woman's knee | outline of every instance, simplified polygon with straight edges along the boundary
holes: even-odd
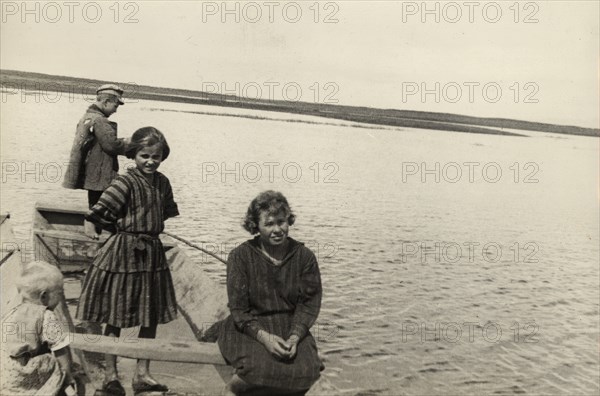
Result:
[[[232,392],[236,394],[237,394],[248,391],[251,387],[251,385],[245,381],[236,374],[234,374],[228,384],[228,389]]]
[[[226,386],[226,390],[231,393],[225,393],[227,394],[259,396],[270,396],[274,395],[287,396],[303,396],[307,393],[309,389],[297,390],[270,387],[259,385],[255,385],[247,382],[241,378],[235,373],[232,378]]]

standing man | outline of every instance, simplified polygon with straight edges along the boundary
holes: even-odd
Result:
[[[117,156],[125,154],[127,144],[126,140],[117,138],[117,123],[108,120],[109,116],[116,112],[119,105],[125,105],[122,97],[123,91],[119,86],[112,84],[107,84],[99,87],[96,91],[96,102],[89,107],[77,126],[76,134],[71,151],[68,168],[63,183],[63,187],[71,189],[84,189],[88,191],[88,204],[90,208],[97,202],[103,192],[117,176],[119,167]],[[85,221],[85,234],[97,240],[102,229],[96,229],[93,224]]]

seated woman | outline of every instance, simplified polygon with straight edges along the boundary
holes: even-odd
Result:
[[[301,243],[288,236],[289,226],[293,225],[295,218],[285,197],[280,192],[266,191],[261,193],[250,203],[243,226],[251,234],[259,234],[232,250],[228,258],[227,275],[228,304],[231,314],[221,327],[218,341],[221,352],[228,363],[234,367],[235,373],[226,388],[226,394],[304,395],[319,377],[323,367],[317,353],[316,343],[309,330],[316,320],[319,313],[322,293],[319,269],[315,254]]]

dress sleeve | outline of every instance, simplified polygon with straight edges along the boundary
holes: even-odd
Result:
[[[112,183],[102,194],[98,201],[90,210],[86,215],[85,219],[91,222],[105,226],[109,226],[115,224],[118,218],[123,217],[129,196],[129,187],[122,177],[117,177]]]
[[[117,155],[124,155],[126,150],[126,144],[124,139],[117,138],[116,124],[109,121],[106,118],[100,117],[94,121],[93,130],[95,136],[103,151],[110,155],[116,156]]]
[[[320,311],[322,292],[320,273],[316,257],[313,253],[309,251],[304,263],[300,281],[300,297],[294,313],[290,335],[296,335],[301,339],[305,337],[309,330],[315,323]]]
[[[51,351],[56,351],[69,346],[70,342],[68,336],[68,329],[65,323],[59,321],[54,313],[47,309],[44,313],[41,340],[47,342]]]
[[[244,332],[255,340],[259,330],[264,329],[253,314],[250,312],[251,308],[249,300],[249,282],[248,275],[245,269],[244,257],[238,252],[233,251],[229,256],[227,267],[227,281],[228,305],[236,328]]]
[[[178,205],[174,200],[172,188],[169,181],[165,176],[165,191],[164,200],[163,221],[169,218],[178,216],[180,214],[178,210]]]

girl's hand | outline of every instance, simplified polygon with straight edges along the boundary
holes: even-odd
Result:
[[[84,232],[89,238],[94,239],[99,239],[99,234],[97,233],[95,224],[86,220],[84,222]]]
[[[66,386],[64,390],[64,394],[67,396],[77,396],[78,392],[77,386],[75,382],[73,382]]]
[[[294,334],[294,335],[290,336],[286,342],[288,345],[288,359],[292,359],[296,357],[297,351],[297,346],[299,342],[300,341],[298,336]]]
[[[263,330],[259,330],[257,337],[258,341],[264,346],[271,355],[278,359],[287,359],[289,354],[289,347],[287,342],[277,335],[271,334]]]

